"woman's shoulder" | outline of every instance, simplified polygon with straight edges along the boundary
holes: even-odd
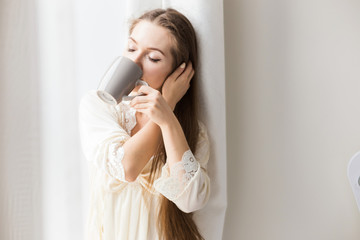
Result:
[[[79,114],[82,120],[83,119],[95,119],[103,121],[106,119],[111,121],[114,120],[117,122],[119,121],[119,117],[118,110],[112,105],[105,102],[97,95],[97,91],[95,90],[89,90],[83,94],[80,100],[79,107]]]
[[[92,89],[87,91],[82,95],[82,96],[80,100],[80,105],[90,105],[97,104],[95,105],[102,104],[102,102],[100,98],[99,98],[96,92],[96,90]]]
[[[82,95],[82,96],[80,100],[80,106],[83,105],[90,107],[96,108],[99,107],[103,108],[112,109],[117,108],[115,109],[120,110],[120,106],[125,104],[122,103],[124,102],[121,102],[117,105],[112,105],[105,102],[98,96],[97,91],[98,90],[92,89],[87,91]]]

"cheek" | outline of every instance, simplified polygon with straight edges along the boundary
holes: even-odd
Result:
[[[161,86],[166,77],[168,73],[167,69],[163,66],[160,64],[156,64],[154,67],[154,63],[150,65],[143,68],[144,78],[144,80],[146,80],[156,88]]]
[[[148,69],[146,69],[149,74],[153,76],[162,77],[160,76],[165,76],[166,74],[164,67],[160,64],[150,64],[152,65],[146,68]]]

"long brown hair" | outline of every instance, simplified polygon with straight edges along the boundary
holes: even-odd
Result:
[[[174,112],[183,129],[188,144],[192,152],[196,152],[196,145],[198,138],[199,128],[197,120],[197,108],[198,110],[196,95],[197,89],[197,76],[198,56],[196,35],[193,26],[185,16],[174,9],[169,8],[167,9],[157,9],[146,12],[138,18],[132,21],[129,32],[131,33],[137,24],[141,21],[148,21],[165,28],[170,32],[174,42],[171,52],[173,57],[173,70],[177,68],[182,62],[189,63],[191,60],[195,73],[190,83],[190,86],[186,93],[175,107]],[[199,232],[197,227],[192,218],[193,213],[186,213],[182,211],[171,201],[161,195],[160,205],[157,226],[160,239],[169,240],[193,240],[204,239]],[[149,178],[148,179],[150,186],[152,186],[156,174],[165,163],[166,159],[166,154],[163,142],[162,140],[152,162]]]

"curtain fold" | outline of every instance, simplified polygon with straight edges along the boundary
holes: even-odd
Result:
[[[12,1],[0,1],[0,239],[40,239],[41,213],[40,163],[40,138],[41,130],[38,103],[39,85],[38,44],[36,11],[35,0],[24,1],[14,0]]]
[[[222,1],[168,1],[164,0],[150,1],[121,1],[111,0],[101,1],[69,0],[34,0],[26,1],[15,0],[0,2],[0,32],[1,36],[0,61],[0,108],[1,112],[0,173],[0,207],[1,239],[53,239],[83,239],[88,209],[89,187],[86,161],[80,150],[77,121],[78,104],[83,93],[96,86],[108,66],[116,56],[121,55],[126,43],[129,20],[150,9],[173,7],[186,15],[196,28],[200,49],[201,106],[202,106],[201,118],[207,125],[212,146],[212,157],[208,165],[212,186],[212,194],[206,207],[195,214],[194,218],[206,239],[221,239],[226,206],[226,180],[225,87]]]
[[[40,101],[39,105],[41,122],[41,152],[42,210],[43,214],[42,233],[43,239],[83,239],[82,225],[85,219],[85,210],[82,205],[85,200],[82,195],[84,169],[80,160],[81,155],[78,137],[77,116],[77,98],[78,86],[76,82],[75,43],[76,39],[75,30],[75,5],[73,0],[37,0],[37,9],[39,48],[39,65],[40,77],[39,81]]]

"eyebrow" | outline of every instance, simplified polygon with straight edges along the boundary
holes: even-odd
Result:
[[[164,53],[164,52],[157,48],[151,47],[149,48],[147,48],[147,49],[159,51],[162,55],[166,56]],[[136,40],[130,36],[129,39],[130,39],[136,43],[137,44]]]

